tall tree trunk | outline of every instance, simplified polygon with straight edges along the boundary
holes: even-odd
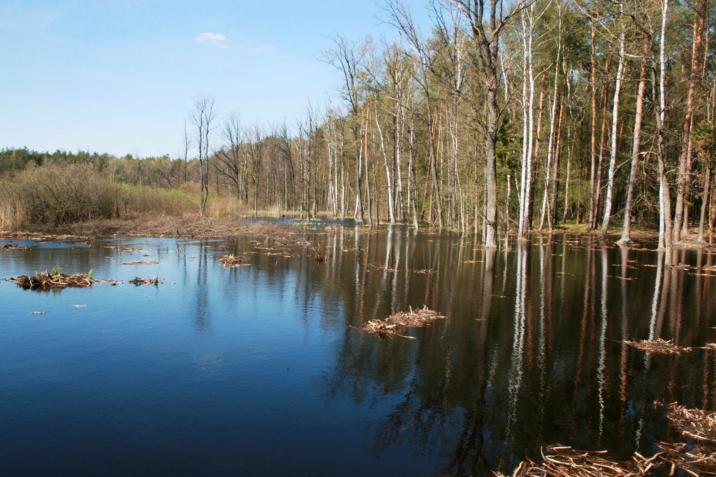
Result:
[[[642,128],[644,98],[646,89],[647,75],[647,63],[649,52],[651,48],[651,39],[646,35],[643,46],[639,80],[637,91],[636,107],[632,147],[631,164],[624,215],[622,233],[621,237],[617,244],[628,244],[631,240],[630,234],[631,218],[631,214],[634,190],[636,183],[640,152],[641,126]]]
[[[703,243],[704,241],[704,228],[708,206],[710,195],[711,169],[709,165],[707,165],[706,170],[704,174],[702,202],[701,206],[699,226],[698,237],[698,242]]]
[[[665,52],[666,34],[666,28],[668,17],[668,10],[669,0],[663,0],[660,34],[659,71],[659,107],[656,111],[658,159],[659,193],[659,205],[660,215],[658,248],[670,250],[672,244],[671,225],[671,208],[670,189],[666,172],[665,116],[666,112],[666,56]]]
[[[622,23],[619,39],[619,55],[613,103],[610,160],[607,181],[607,189],[605,198],[604,212],[600,234],[603,239],[607,234],[610,220],[613,196],[614,182],[614,178],[616,170],[617,149],[618,137],[618,126],[621,86],[623,81],[625,54],[625,29]],[[623,21],[622,17],[624,5],[622,1],[619,5],[620,9],[620,20]]]
[[[588,218],[590,229],[592,229],[595,222],[595,214],[597,209],[596,198],[596,148],[597,112],[596,68],[596,62],[595,43],[596,35],[594,19],[591,20],[591,47],[590,60],[591,70],[590,79],[591,101],[591,134],[590,157],[589,208]]]
[[[707,0],[699,0],[694,19],[691,60],[689,82],[686,104],[686,112],[682,125],[682,144],[679,159],[675,212],[673,225],[672,238],[673,242],[681,241],[682,220],[689,220],[684,215],[686,186],[689,174],[688,167],[691,138],[691,128],[693,120],[695,100],[695,90],[698,83],[700,70],[699,65],[707,4]]]

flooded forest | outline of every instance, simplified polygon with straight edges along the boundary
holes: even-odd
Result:
[[[268,122],[243,115],[243,104],[224,104],[210,93],[188,98],[174,154],[148,156],[61,149],[46,152],[0,138],[0,460],[0,474],[12,476],[77,475],[355,475],[577,477],[716,476],[716,162],[715,0],[439,0],[424,2],[386,0],[363,36],[340,31],[324,38],[310,59],[335,75],[334,88],[290,120]],[[267,63],[283,57],[281,83],[292,82],[284,54],[267,46],[249,47],[223,33],[204,30],[166,58],[201,55],[201,66],[236,55]],[[188,88],[181,73],[157,87],[169,97]],[[63,16],[49,13],[32,23],[50,30]],[[103,46],[127,42],[138,30],[121,27],[119,36]],[[158,42],[147,48],[154,64],[166,44]],[[197,85],[220,84],[222,78],[203,73]],[[95,86],[107,101],[127,98]],[[230,88],[241,89],[248,78],[237,74]],[[295,11],[290,24],[310,24]]]

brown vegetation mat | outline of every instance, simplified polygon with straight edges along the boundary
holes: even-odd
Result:
[[[597,477],[601,476],[612,477],[635,477],[647,475],[653,466],[657,456],[647,459],[637,453],[630,462],[619,463],[605,457],[606,451],[578,451],[566,446],[551,446],[541,450],[543,464],[538,464],[530,460],[523,461],[510,475],[516,477]],[[503,473],[495,473],[496,476],[505,477]]]
[[[400,331],[411,328],[418,328],[427,326],[438,320],[446,319],[446,317],[424,306],[422,309],[396,313],[383,320],[370,320],[363,328],[364,331],[381,336],[395,336],[413,339],[412,337],[402,335]]]
[[[161,284],[162,280],[156,277],[154,278],[145,278],[137,277],[129,281],[130,284],[137,286],[141,286],[152,285],[157,286]]]
[[[218,260],[227,268],[232,268],[244,266],[249,266],[250,264],[246,258],[241,256],[236,256],[232,254],[228,255],[225,255]]]
[[[654,340],[630,341],[628,340],[624,342],[626,345],[639,350],[651,353],[659,354],[676,355],[683,353],[691,352],[693,348],[687,347],[682,347],[669,340],[658,339]]]
[[[9,279],[24,289],[45,291],[54,289],[75,288],[85,288],[90,287],[98,281],[92,279],[90,275],[80,274],[68,275],[60,273],[51,274],[47,272],[39,272],[32,276],[27,276],[23,275]]]

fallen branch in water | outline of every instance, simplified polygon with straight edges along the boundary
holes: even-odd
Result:
[[[687,347],[680,347],[670,340],[659,339],[653,340],[631,341],[628,340],[624,342],[627,346],[643,351],[656,354],[677,355],[683,353],[691,352],[693,348]]]
[[[236,256],[232,254],[230,255],[225,255],[218,260],[227,268],[233,268],[242,266],[246,266],[250,265],[246,258],[241,256]]]
[[[369,333],[381,336],[396,336],[410,339],[414,338],[401,334],[400,331],[411,328],[418,328],[427,326],[438,320],[446,319],[445,316],[424,306],[422,309],[396,313],[383,320],[370,320],[362,329]]]
[[[143,278],[137,277],[133,279],[128,282],[136,286],[142,286],[151,285],[158,286],[163,281],[157,277],[153,278]]]

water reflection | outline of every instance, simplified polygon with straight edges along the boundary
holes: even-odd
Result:
[[[100,288],[38,304],[7,283],[0,285],[0,313],[16,317],[0,322],[0,341],[6,357],[19,352],[16,340],[25,338],[29,353],[49,352],[25,328],[30,326],[58,339],[50,350],[62,358],[62,340],[69,341],[71,322],[47,320],[48,325],[24,322],[31,307],[49,307],[51,319],[70,301],[85,300],[101,319],[71,331],[111,344],[92,327],[118,325],[114,330],[124,347],[94,356],[100,363],[128,361],[129,352],[151,353],[145,333],[161,334],[171,348],[141,364],[147,381],[156,385],[134,390],[136,407],[161,398],[171,410],[197,381],[211,389],[214,413],[203,407],[197,408],[192,433],[206,436],[219,431],[232,446],[232,452],[197,446],[194,453],[212,455],[220,469],[250,471],[261,450],[263,432],[293,460],[292,473],[308,473],[322,457],[306,449],[319,444],[355,464],[341,469],[345,474],[386,474],[400,470],[419,475],[486,475],[491,469],[509,469],[524,457],[536,457],[542,444],[559,442],[583,448],[607,448],[617,457],[649,452],[668,431],[652,404],[657,398],[709,409],[716,409],[716,354],[700,350],[688,355],[666,357],[640,353],[623,345],[624,339],[669,338],[684,346],[700,346],[716,339],[711,252],[682,251],[669,257],[662,252],[602,247],[588,238],[556,236],[514,246],[511,250],[487,251],[468,240],[447,234],[419,234],[399,226],[380,231],[340,228],[335,231],[305,233],[326,259],[318,263],[310,251],[295,246],[290,259],[260,252],[248,237],[225,243],[128,240],[161,265],[144,269],[121,266],[124,259],[99,244],[18,252],[0,256],[4,276],[62,265],[72,272],[93,268],[96,275],[125,279],[139,273],[162,275],[166,285],[154,291]],[[411,333],[417,340],[380,339],[359,331],[364,322],[424,304],[449,316],[448,320]],[[37,409],[46,405],[26,387],[19,374],[41,372],[18,363],[1,370],[14,383],[0,394],[6,403],[28,398]],[[23,439],[30,439],[41,426],[28,413],[11,428],[4,456],[19,465]],[[218,256],[227,252],[249,256],[252,266],[226,270],[217,263]],[[118,426],[89,416],[73,437],[93,450],[89,429],[97,425]],[[183,367],[181,356],[192,354],[192,363],[201,362],[201,376]],[[183,431],[174,420],[162,423],[167,433]],[[164,321],[139,322],[160,311],[169,317]],[[104,383],[109,396],[126,382]],[[5,403],[0,416],[5,419],[16,409]],[[179,386],[178,394],[163,394],[163,387]],[[236,411],[250,401],[251,415]],[[286,423],[304,423],[287,434]],[[150,423],[160,418],[150,412],[143,414]],[[71,359],[85,359],[78,349]],[[294,450],[296,439],[306,443]],[[124,471],[137,470],[125,463]]]

